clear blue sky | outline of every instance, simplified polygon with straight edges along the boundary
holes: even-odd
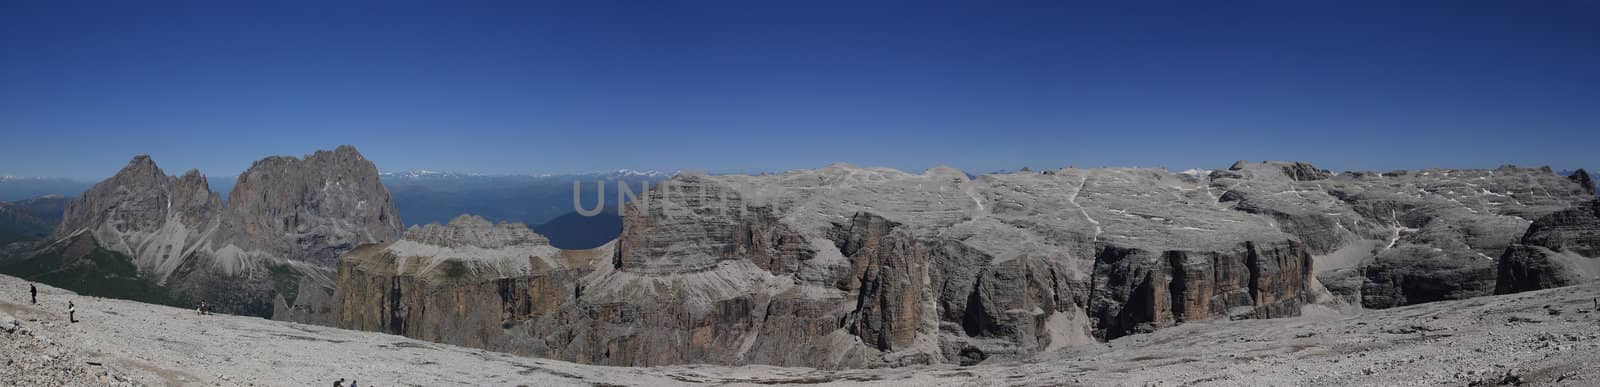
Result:
[[[259,157],[354,144],[384,170],[429,169],[492,173],[567,172],[622,168],[757,171],[815,167],[838,162],[916,170],[943,164],[978,172],[999,169],[1116,165],[1221,168],[1238,159],[1298,159],[1336,170],[1495,166],[1504,163],[1572,167],[1600,165],[1600,1],[1299,2],[971,2],[857,3],[735,1],[513,2],[464,7],[451,2],[236,7],[134,2],[0,1],[0,174],[86,178],[107,177],[136,153],[148,153],[173,174],[196,167],[216,177],[237,174]]]

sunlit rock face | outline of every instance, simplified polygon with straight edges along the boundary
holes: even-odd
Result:
[[[180,177],[167,176],[149,156],[138,156],[116,174],[70,202],[50,244],[34,255],[52,257],[73,266],[89,250],[65,248],[86,239],[93,246],[122,255],[137,268],[137,274],[170,292],[171,302],[190,305],[205,302],[221,312],[270,316],[298,310],[310,321],[327,319],[337,257],[359,245],[397,240],[401,233],[400,220],[371,162],[364,159],[353,147],[344,146],[332,151],[320,151],[302,158],[270,157],[257,162],[240,176],[226,204],[208,187],[205,177],[193,169]]]
[[[1300,177],[1307,168],[1288,163],[1240,163],[1228,170],[1211,172],[1209,185],[1238,210],[1269,217],[1276,228],[1296,236],[1318,259],[1317,277],[1320,283],[1347,301],[1370,308],[1383,308],[1492,294],[1497,286],[1497,259],[1523,235],[1533,220],[1590,199],[1585,187],[1546,168],[1501,167],[1493,170],[1460,170],[1430,169],[1418,171],[1351,172],[1311,179]]]
[[[762,176],[682,174],[658,185],[624,208],[624,229],[617,241],[595,250],[557,251],[515,224],[493,224],[472,217],[414,229],[402,241],[363,248],[342,257],[338,279],[344,326],[584,363],[636,366],[688,363],[763,364],[833,368],[981,362],[1157,330],[1195,320],[1294,317],[1308,304],[1394,306],[1485,294],[1495,289],[1494,259],[1526,231],[1529,221],[1585,200],[1580,185],[1544,169],[1448,170],[1335,174],[1304,163],[1238,163],[1228,170],[1178,173],[1146,168],[1068,169],[971,177],[955,169],[937,168],[918,174],[841,165]]]
[[[68,203],[61,222],[51,239],[56,240],[78,237],[97,239],[105,248],[128,255],[140,270],[152,274],[157,281],[164,281],[184,260],[184,255],[204,242],[206,230],[215,228],[221,204],[216,194],[210,192],[203,177],[196,171],[190,171],[180,178],[166,175],[147,155],[137,156],[115,175],[100,183]]]
[[[587,363],[636,366],[684,363],[769,364],[833,368],[976,362],[992,356],[1020,355],[1211,318],[1267,318],[1298,315],[1300,306],[1318,299],[1311,250],[1296,236],[1276,228],[1273,217],[1235,209],[1236,204],[1220,200],[1210,178],[1150,169],[1073,169],[969,178],[955,169],[939,168],[920,174],[840,165],[767,176],[680,175],[654,188],[624,209],[624,231],[616,242],[597,250],[506,253],[507,249],[549,248],[539,243],[479,246],[412,230],[402,241],[363,248],[343,257],[338,278],[344,326]],[[431,230],[501,229],[466,217]]]

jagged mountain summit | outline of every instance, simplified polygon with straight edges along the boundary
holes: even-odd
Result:
[[[1015,357],[1208,319],[1271,318],[1298,315],[1306,305],[1386,307],[1491,294],[1496,287],[1495,259],[1539,218],[1593,198],[1578,183],[1544,168],[1331,173],[1304,163],[1240,162],[1225,170],[1183,173],[1137,168],[1071,169],[972,176],[946,167],[918,174],[841,165],[764,176],[679,174],[623,208],[624,231],[615,242],[591,251],[520,255],[486,251],[487,260],[451,247],[361,249],[340,259],[341,326],[586,363],[639,366],[687,363],[764,364],[841,368],[937,363],[977,363],[994,356]]]
[[[296,304],[296,296],[310,289],[332,294],[332,275],[339,255],[360,245],[396,240],[403,224],[373,164],[348,145],[329,151],[319,151],[301,158],[276,156],[260,160],[239,176],[226,205],[209,187],[206,178],[193,169],[178,177],[166,175],[149,156],[138,155],[114,176],[94,186],[67,204],[62,221],[44,247],[24,260],[7,265],[36,275],[71,282],[91,281],[95,275],[113,276],[139,289],[113,288],[100,290],[112,293],[146,292],[144,300],[186,304],[206,302],[222,312],[271,316],[276,302],[279,309]]]
[[[519,222],[544,231],[554,246],[571,249],[584,249],[596,247],[615,238],[621,230],[615,194],[616,186],[626,184],[634,192],[644,192],[644,186],[658,183],[675,173],[646,170],[623,169],[614,171],[570,174],[519,175],[513,174],[483,174],[419,170],[379,173],[380,179],[389,191],[397,208],[406,215],[407,226],[434,223],[447,223],[460,214],[475,214],[494,221]],[[574,211],[572,203],[574,181],[580,183],[579,194],[586,206],[593,206],[601,183],[605,183],[606,211],[594,216],[582,216]],[[207,179],[214,190],[227,191],[236,183],[234,177],[213,177]],[[229,200],[225,193],[221,199]]]

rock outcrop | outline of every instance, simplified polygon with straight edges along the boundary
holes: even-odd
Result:
[[[1523,234],[1532,220],[1589,199],[1583,187],[1544,168],[1522,168],[1506,166],[1492,170],[1455,170],[1435,169],[1381,173],[1349,172],[1325,177],[1309,172],[1317,169],[1299,163],[1238,163],[1231,170],[1212,173],[1210,187],[1238,210],[1269,216],[1277,228],[1298,237],[1319,260],[1317,274],[1322,284],[1345,300],[1373,309],[1492,294],[1496,287],[1496,259]]]
[[[415,230],[396,243],[364,247],[343,257],[338,278],[344,326],[585,363],[637,366],[689,363],[768,364],[832,368],[980,362],[995,356],[1017,356],[1193,321],[1217,318],[1267,318],[1298,315],[1302,306],[1318,298],[1309,249],[1293,235],[1272,228],[1267,217],[1234,210],[1208,192],[1206,180],[1153,169],[1068,170],[983,176],[974,180],[954,169],[938,168],[919,175],[840,165],[768,176],[679,175],[624,208],[624,232],[615,243],[596,250],[558,251],[533,240],[489,246],[435,235],[479,235],[465,230],[492,230],[496,240],[521,227],[488,224],[467,218]],[[548,249],[534,253],[506,253],[518,249]]]
[[[400,216],[379,178],[377,168],[351,146],[342,146],[332,151],[318,151],[303,158],[280,156],[269,157],[256,162],[238,177],[223,215],[222,226],[212,239],[219,248],[231,244],[243,251],[263,253],[328,268],[335,267],[339,255],[359,245],[397,240],[403,227]]]
[[[558,308],[567,305],[580,294],[582,274],[610,265],[611,253],[609,246],[590,251],[562,251],[551,247],[545,239],[519,223],[492,223],[480,217],[463,215],[445,225],[433,224],[411,227],[399,241],[363,246],[343,256],[337,273],[338,289],[335,299],[341,311],[338,325],[342,327],[386,332],[441,342],[526,354],[550,344],[527,347],[532,338],[507,330],[521,322],[556,314]]]
[[[1585,169],[1579,168],[1567,177],[1585,189],[1586,192],[1592,195],[1596,195],[1596,184],[1594,180],[1592,180],[1591,176]]]
[[[764,176],[681,174],[655,187],[623,209],[623,231],[617,241],[595,250],[559,251],[516,224],[495,224],[469,217],[415,229],[399,242],[364,247],[342,257],[338,281],[342,326],[595,365],[645,366],[687,363],[756,364],[841,368],[941,363],[973,364],[1147,332],[1196,320],[1295,317],[1306,304],[1353,301],[1373,308],[1485,295],[1495,290],[1494,258],[1527,229],[1527,221],[1584,200],[1581,187],[1545,169],[1503,168],[1491,171],[1431,170],[1412,172],[1334,174],[1303,163],[1244,163],[1208,174],[1136,168],[1069,169],[972,177],[954,169],[936,168],[920,174],[843,165]]]
[[[304,158],[272,157],[258,162],[240,176],[226,204],[209,187],[204,176],[194,169],[178,177],[166,175],[147,155],[137,156],[115,175],[68,203],[61,222],[43,249],[30,255],[39,266],[67,266],[74,270],[107,270],[105,263],[88,265],[82,258],[98,251],[124,256],[135,270],[107,274],[138,277],[169,293],[171,303],[189,305],[205,301],[220,312],[269,316],[276,310],[310,309],[311,305],[295,301],[302,295],[309,301],[326,302],[331,296],[337,256],[359,245],[396,240],[400,233],[400,219],[381,184],[375,167],[352,147],[343,146],[333,151],[319,151]],[[304,291],[314,289],[325,294],[320,296]],[[332,312],[331,304],[319,308]]]
[[[1544,216],[1533,222],[1519,243],[1507,248],[1497,265],[1496,294],[1504,294],[1566,286],[1600,279],[1600,199]]]
[[[115,175],[93,187],[68,203],[61,222],[50,239],[57,241],[79,238],[90,238],[102,248],[128,256],[139,271],[157,283],[164,283],[185,261],[189,254],[208,242],[209,233],[220,225],[219,213],[222,207],[220,196],[210,191],[205,179],[198,171],[192,170],[179,177],[166,175],[149,156],[140,155],[135,157]]]
[[[1198,252],[1171,250],[1159,253],[1138,249],[1109,248],[1102,251],[1096,265],[1094,294],[1102,296],[1091,307],[1099,321],[1097,334],[1108,339],[1168,327],[1187,321],[1197,321],[1221,317],[1236,319],[1299,316],[1301,306],[1313,301],[1310,287],[1312,258],[1298,242],[1287,241],[1269,246],[1259,246],[1247,241],[1234,250]]]

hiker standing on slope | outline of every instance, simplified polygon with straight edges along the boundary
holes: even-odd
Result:
[[[37,296],[38,292],[36,286],[30,282],[30,286],[31,304],[37,305]]]
[[[75,306],[73,302],[69,300],[69,305],[68,309],[69,317],[69,323],[76,323],[75,316]]]

